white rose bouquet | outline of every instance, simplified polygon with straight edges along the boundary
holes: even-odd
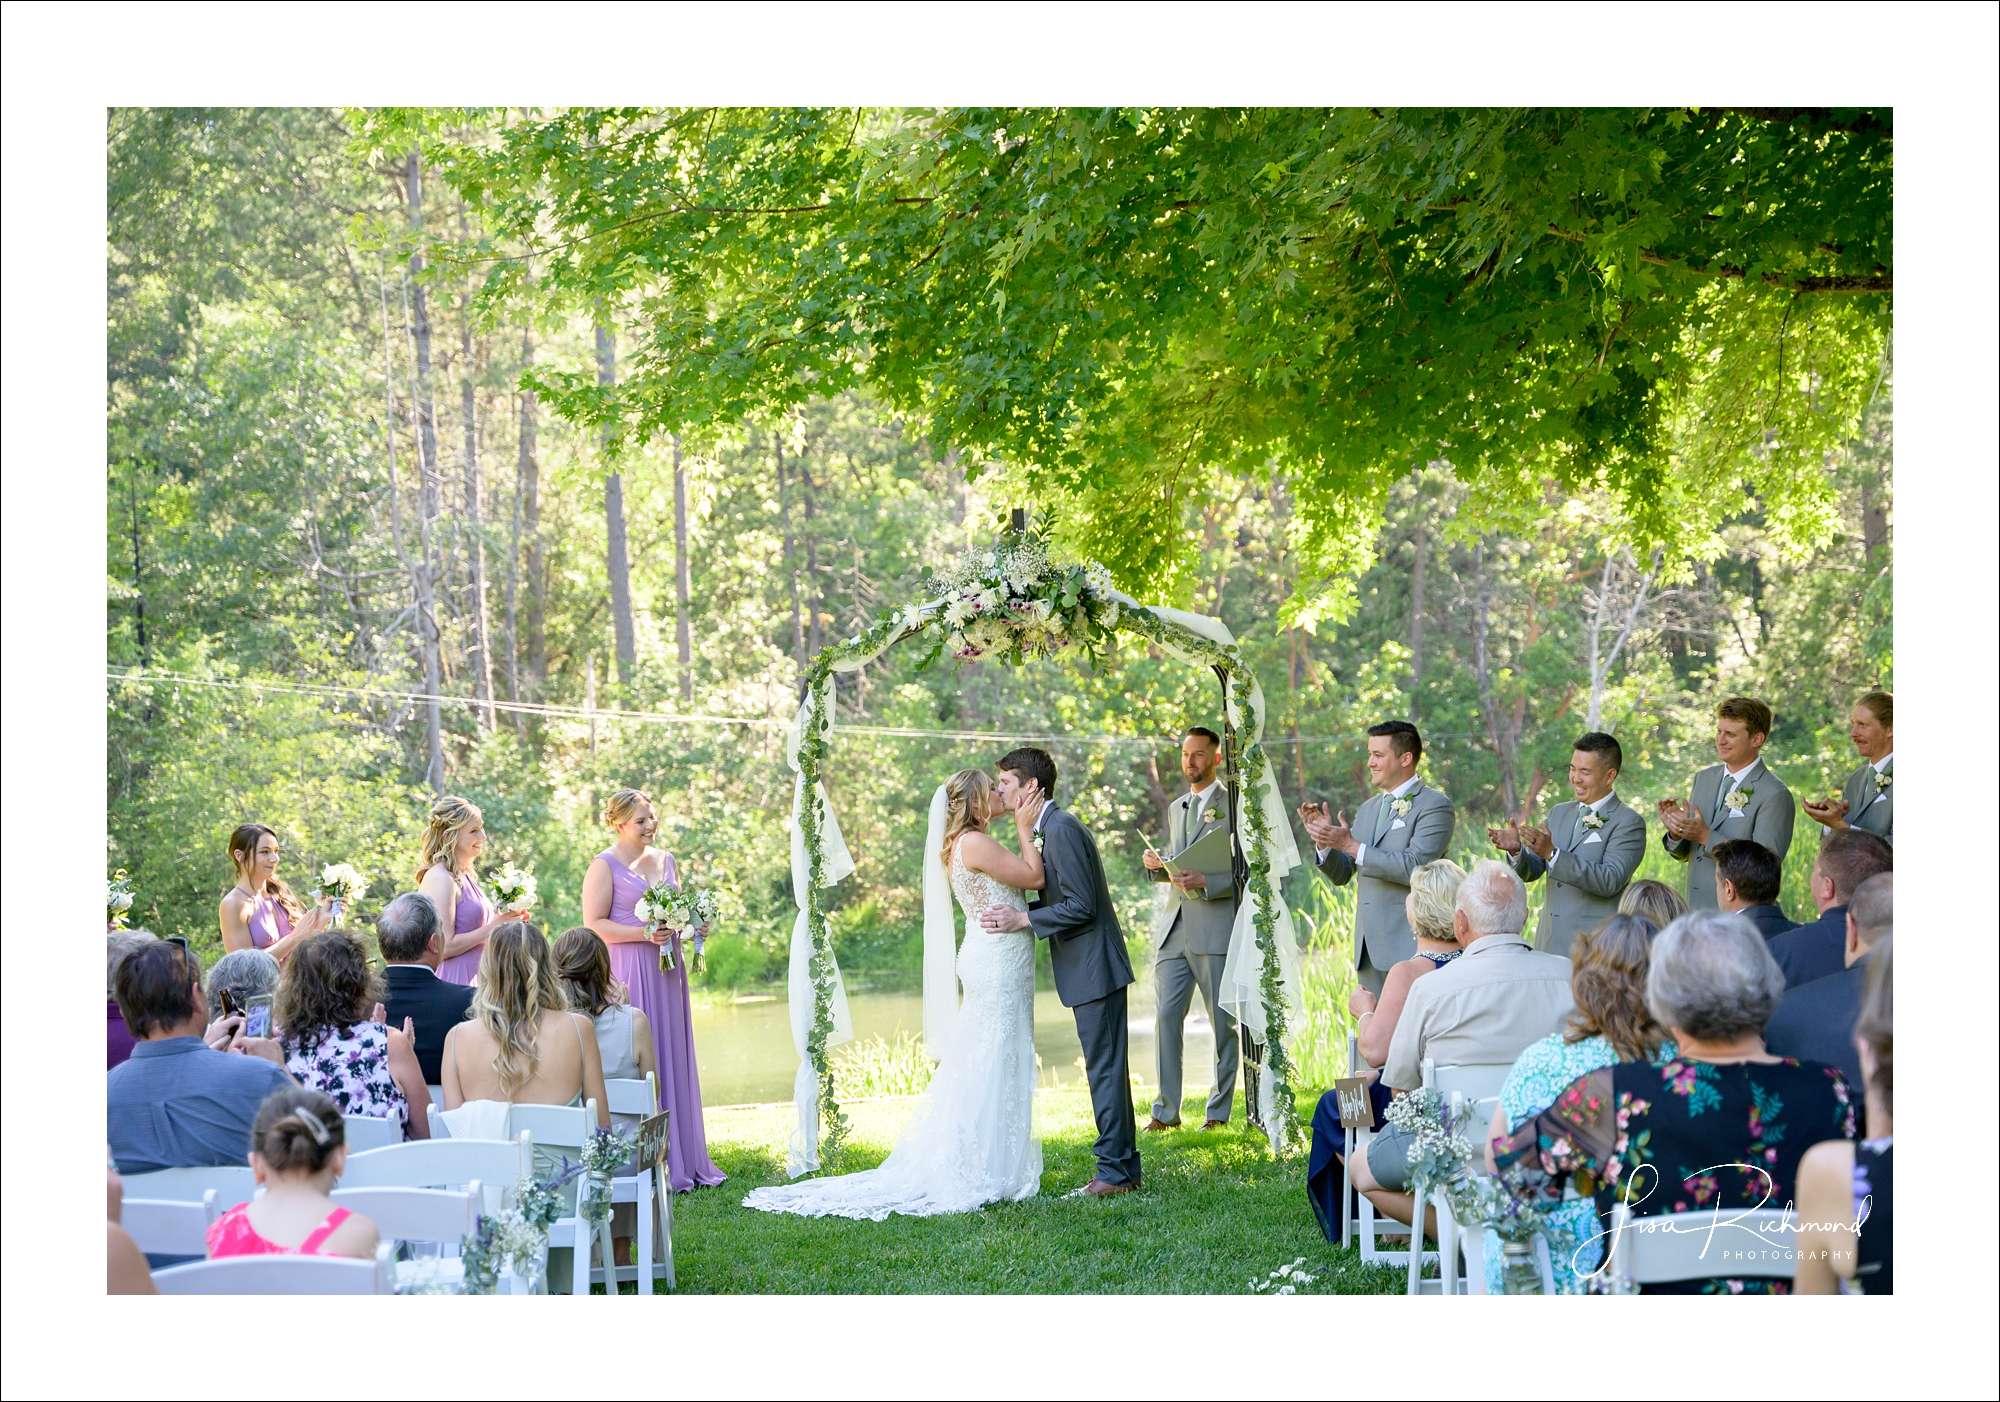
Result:
[[[636,914],[648,922],[648,933],[660,928],[690,932],[695,971],[700,971],[706,931],[720,915],[719,903],[713,893],[688,886],[676,887],[671,883],[664,881],[651,885],[635,905]],[[673,944],[669,942],[661,945],[661,968],[666,971],[673,968]]]
[[[367,889],[368,881],[352,864],[342,862],[325,866],[314,889],[315,897],[332,899],[331,915],[334,926],[341,923],[345,904],[363,894]]]
[[[107,924],[110,929],[126,929],[127,915],[134,901],[134,893],[124,869],[119,869],[107,880]]]
[[[500,909],[526,912],[534,907],[538,898],[536,879],[531,872],[524,872],[516,864],[508,863],[491,879],[489,884]]]

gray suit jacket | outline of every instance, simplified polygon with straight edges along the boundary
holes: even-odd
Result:
[[[1796,813],[1793,794],[1759,759],[1752,767],[1741,787],[1752,790],[1742,809],[1727,809],[1720,793],[1727,772],[1720,763],[1699,771],[1691,787],[1692,805],[1705,816],[1712,832],[1708,844],[1701,847],[1663,832],[1663,848],[1670,856],[1689,865],[1686,899],[1690,909],[1717,909],[1714,870],[1709,848],[1723,841],[1748,838],[1774,852],[1782,862],[1791,844]]]
[[[1048,940],[1055,983],[1060,1001],[1067,1007],[1098,1001],[1135,981],[1096,844],[1078,820],[1053,805],[1041,825],[1045,886],[1030,906],[1029,918],[1036,937]]]
[[[1410,874],[1416,867],[1446,856],[1455,824],[1455,809],[1447,796],[1421,783],[1412,791],[1410,812],[1399,822],[1389,810],[1390,798],[1378,792],[1363,803],[1351,826],[1357,840],[1367,845],[1360,864],[1336,849],[1329,849],[1317,866],[1335,885],[1344,885],[1358,874],[1357,936],[1355,942],[1356,968],[1360,967],[1364,951],[1374,968],[1385,970],[1416,955],[1415,937],[1408,924],[1405,907]]]
[[[1842,792],[1848,806],[1846,820],[1850,826],[1875,833],[1893,844],[1893,785],[1877,790],[1875,771],[1872,764],[1864,762],[1848,779]],[[1884,777],[1893,777],[1894,762],[1892,758]]]
[[[1547,875],[1550,881],[1534,945],[1539,952],[1567,956],[1576,937],[1616,911],[1618,899],[1643,860],[1646,841],[1645,817],[1612,794],[1601,810],[1603,827],[1577,835],[1577,817],[1582,805],[1574,800],[1554,805],[1547,823],[1557,851],[1550,864],[1525,847],[1512,860],[1512,866],[1525,884]]]
[[[1183,933],[1183,945],[1188,954],[1227,955],[1237,907],[1232,872],[1219,881],[1212,880],[1202,891],[1186,891],[1168,884],[1169,902],[1152,929],[1152,943],[1156,949],[1164,944],[1178,924]],[[1204,807],[1199,831],[1189,834],[1186,820],[1193,806],[1193,794],[1185,794],[1174,800],[1169,809],[1168,856],[1179,852],[1212,829],[1227,827],[1228,793],[1225,785],[1216,787]],[[1164,871],[1148,875],[1165,878]]]

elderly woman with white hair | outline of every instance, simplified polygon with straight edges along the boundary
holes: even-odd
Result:
[[[1793,1201],[1801,1156],[1817,1141],[1855,1137],[1853,1094],[1836,1068],[1774,1056],[1764,1046],[1762,1031],[1784,990],[1784,977],[1755,927],[1742,915],[1696,910],[1673,921],[1654,941],[1646,984],[1647,1009],[1675,1042],[1676,1055],[1662,1062],[1630,1061],[1588,1072],[1564,1089],[1552,1105],[1494,1145],[1496,1167],[1539,1203],[1559,1201],[1567,1189],[1595,1197],[1599,1217],[1609,1220],[1614,1203],[1624,1200],[1635,1217],[1726,1208],[1783,1207]],[[1789,1281],[1718,1277],[1645,1289],[1667,1293],[1789,1293]]]
[[[245,1009],[251,998],[275,994],[282,969],[278,960],[265,949],[247,947],[224,954],[209,971],[207,991],[212,1022],[229,1014],[230,1006],[239,1011]]]

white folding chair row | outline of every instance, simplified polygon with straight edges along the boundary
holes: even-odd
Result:
[[[641,1293],[652,1293],[652,1280],[664,1277],[670,1291],[676,1287],[672,1242],[672,1192],[661,1167],[656,1165],[631,1174],[621,1174],[614,1179],[612,1203],[635,1205],[637,1222],[635,1245],[639,1266],[614,1265],[612,1279],[642,1282]],[[648,1118],[658,1112],[657,1081],[654,1072],[641,1079],[606,1079],[607,1103],[611,1114]],[[660,1260],[655,1260],[653,1237],[657,1204],[660,1230]],[[607,1280],[601,1269],[593,1269],[593,1282]]]
[[[340,1189],[379,1188],[434,1188],[461,1189],[474,1182],[484,1185],[478,1211],[495,1212],[511,1200],[515,1186],[532,1160],[527,1146],[519,1140],[458,1140],[433,1137],[349,1155],[339,1185]]]
[[[383,1240],[456,1245],[474,1229],[479,1212],[482,1184],[475,1178],[461,1191],[408,1187],[338,1188],[330,1194],[332,1202],[374,1222]]]
[[[168,1200],[125,1197],[121,1202],[120,1224],[145,1254],[172,1256],[206,1256],[206,1230],[225,1210],[220,1204],[218,1190],[211,1188],[198,1200]]]
[[[253,1170],[247,1164],[168,1168],[147,1173],[121,1176],[126,1199],[201,1203],[209,1191],[214,1190],[218,1214],[249,1200],[259,1193]]]
[[[343,1115],[343,1121],[346,1146],[350,1154],[373,1150],[404,1142],[401,1124],[392,1119],[351,1115]]]
[[[154,1283],[162,1295],[385,1295],[394,1293],[394,1244],[382,1242],[373,1261],[331,1256],[271,1255],[229,1257],[169,1268],[152,1274]]]
[[[1780,1209],[1724,1209],[1634,1217],[1623,1203],[1614,1203],[1612,1218],[1613,1246],[1610,1270],[1615,1278],[1634,1285],[1658,1284],[1716,1277],[1791,1278],[1794,1271],[1796,1225],[1788,1211]]]
[[[516,1135],[522,1147],[523,1161],[532,1165],[534,1144],[579,1158],[584,1143],[597,1130],[597,1103],[593,1097],[580,1106],[514,1104],[509,1111],[509,1133]],[[571,1294],[588,1294],[593,1276],[590,1265],[592,1241],[599,1240],[606,1265],[615,1264],[608,1220],[600,1229],[573,1210],[570,1216],[559,1218],[549,1229],[547,1244],[550,1249],[568,1248],[572,1251]],[[579,1177],[577,1203],[581,1207],[584,1182]],[[616,1295],[615,1285],[606,1287],[608,1295]]]

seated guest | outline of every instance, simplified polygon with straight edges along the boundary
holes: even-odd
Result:
[[[656,1072],[654,1043],[646,1013],[617,998],[622,991],[612,978],[608,949],[601,937],[589,927],[574,927],[560,936],[552,949],[553,967],[567,997],[569,1009],[593,1019],[604,1079],[641,1079]]]
[[[294,1087],[275,1093],[264,1102],[255,1121],[250,1163],[263,1193],[224,1212],[206,1231],[209,1258],[286,1254],[336,1256],[373,1260],[379,1238],[377,1227],[367,1218],[332,1204],[329,1196],[347,1161],[341,1109],[327,1096],[315,1090]],[[306,948],[303,942],[294,951],[288,970],[295,969]],[[339,937],[336,931],[316,938]]]
[[[1890,934],[1893,923],[1893,872],[1883,872],[1861,883],[1846,910],[1845,968],[1840,972],[1788,989],[1766,1030],[1766,1046],[1776,1054],[1838,1066],[1853,1087],[1865,1084],[1852,1030],[1860,1013],[1871,953]]]
[[[1656,929],[1662,929],[1687,912],[1688,907],[1680,892],[1668,884],[1650,878],[1637,880],[1628,885],[1618,901],[1618,914],[1641,916],[1652,922]]]
[[[298,1084],[328,1094],[342,1114],[390,1120],[398,1124],[405,1139],[428,1139],[428,1090],[407,1035],[369,1017],[379,1005],[380,988],[361,945],[342,929],[307,936],[294,947],[280,984],[275,1012],[289,1071]]]
[[[1396,1026],[1414,981],[1441,969],[1465,952],[1457,940],[1455,921],[1456,898],[1466,873],[1454,862],[1447,859],[1425,863],[1412,870],[1405,905],[1406,918],[1416,937],[1417,955],[1390,966],[1380,997],[1358,985],[1349,1000],[1350,1012],[1357,1017],[1357,1043],[1362,1059],[1371,1067],[1380,1067],[1386,1060]]]
[[[238,1012],[246,1008],[250,998],[274,994],[280,975],[280,964],[267,951],[253,948],[233,951],[223,955],[208,973],[207,984],[211,1018],[224,1017],[224,993],[229,994],[228,1001]]]
[[[159,1293],[152,1279],[147,1259],[132,1237],[121,1225],[122,1183],[114,1166],[108,1164],[108,1223],[107,1295],[155,1295]]]
[[[1847,938],[1846,908],[1855,890],[1866,880],[1893,867],[1893,847],[1878,835],[1854,827],[1828,832],[1821,842],[1811,877],[1811,896],[1821,915],[1817,921],[1786,932],[1771,942],[1771,952],[1786,976],[1788,987],[1795,987],[1835,974],[1844,969]]]
[[[376,922],[378,943],[385,966],[382,975],[386,993],[384,1023],[390,1027],[413,1027],[415,1053],[426,1084],[441,1085],[441,1056],[446,1033],[464,1019],[473,997],[472,986],[443,980],[436,975],[444,953],[435,904],[421,892],[399,894],[384,907]]]
[[[1655,927],[1642,916],[1613,914],[1579,938],[1571,948],[1571,991],[1576,1004],[1567,1028],[1531,1044],[1518,1056],[1503,1086],[1487,1136],[1486,1160],[1493,1167],[1492,1140],[1502,1139],[1553,1104],[1563,1090],[1586,1073],[1628,1061],[1666,1060],[1674,1054],[1675,1045],[1653,1018],[1644,999]],[[1592,1201],[1574,1198],[1540,1212],[1553,1263],[1576,1262],[1580,1270],[1554,1269],[1554,1279],[1560,1293],[1584,1293],[1587,1275],[1602,1260],[1600,1227]],[[1501,1293],[1502,1257],[1498,1235],[1488,1234],[1486,1269],[1490,1293]]]
[[[1482,861],[1465,877],[1456,897],[1454,928],[1464,953],[1447,967],[1412,984],[1391,1042],[1382,1077],[1392,1091],[1410,1091],[1422,1084],[1421,1063],[1429,1058],[1438,1065],[1509,1064],[1530,1044],[1561,1028],[1574,1009],[1570,959],[1534,951],[1522,935],[1526,920],[1526,890],[1519,877],[1500,861]],[[1368,1153],[1351,1166],[1357,1188],[1367,1193],[1379,1212],[1410,1222],[1408,1137],[1392,1126],[1371,1140]]]
[[[1767,940],[1798,927],[1777,906],[1782,880],[1782,866],[1775,852],[1747,838],[1722,842],[1713,849],[1717,905],[1723,912],[1744,914]]]
[[[114,1164],[125,1176],[184,1166],[241,1165],[246,1159],[257,1109],[271,1092],[290,1086],[277,1042],[243,1037],[240,1019],[224,1019],[210,1027],[198,958],[179,943],[154,940],[126,957],[116,973],[115,993],[124,1022],[138,1040],[129,1059],[109,1072],[107,1079],[107,1128]]]
[[[461,1132],[460,1125],[483,1125],[497,1119],[489,1107],[518,1103],[569,1105],[596,1100],[600,1127],[611,1127],[595,1026],[588,1017],[569,1011],[567,996],[555,974],[546,940],[531,924],[514,920],[497,925],[486,942],[469,1017],[447,1033],[442,1067],[446,1117],[456,1137],[506,1137]],[[482,1114],[454,1117],[452,1112],[482,1107]]]
[[[1893,1294],[1892,1113],[1893,1028],[1892,1021],[1893,938],[1883,939],[1866,962],[1868,971],[1861,1013],[1853,1032],[1864,1074],[1868,1139],[1862,1141],[1830,1140],[1811,1147],[1800,1166],[1797,1205],[1799,1221],[1794,1289],[1799,1293]]]
[[[107,981],[108,1027],[107,1070],[120,1065],[128,1058],[136,1039],[125,1022],[113,993],[118,968],[132,953],[158,937],[145,930],[114,930],[107,934]]]
[[[1560,1203],[1569,1188],[1593,1197],[1601,1219],[1622,1199],[1636,1217],[1704,1210],[1782,1205],[1794,1199],[1799,1159],[1817,1138],[1854,1136],[1854,1116],[1847,1085],[1835,1067],[1778,1058],[1765,1049],[1761,1033],[1783,992],[1784,978],[1760,935],[1741,915],[1699,910],[1678,919],[1655,939],[1647,979],[1647,1008],[1676,1041],[1676,1055],[1662,1062],[1631,1061],[1592,1071],[1564,1088],[1550,1107],[1526,1121],[1495,1148],[1495,1166],[1542,1208]],[[1790,1282],[1722,1277],[1642,1288],[1661,1293],[1788,1293]],[[1558,1273],[1582,1265],[1581,1259],[1551,1262]]]

